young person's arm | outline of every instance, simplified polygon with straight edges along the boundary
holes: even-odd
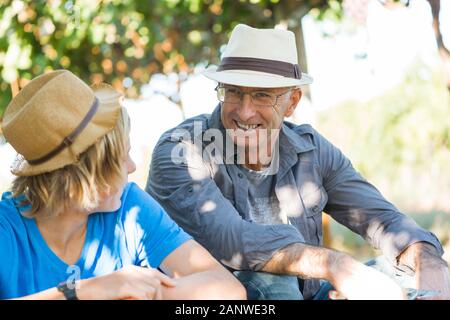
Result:
[[[235,277],[216,260],[201,246],[193,240],[190,240],[176,249],[162,261],[161,267],[166,273],[172,276],[176,279],[176,286],[172,287],[163,286],[163,299],[206,299],[210,300],[217,299],[246,299],[246,293],[245,289]]]
[[[146,268],[130,265],[110,274],[83,280],[77,281],[75,290],[77,298],[81,300],[103,300],[126,299],[137,299],[144,300],[163,299],[162,287],[170,288],[176,285],[175,281],[162,273],[156,269]],[[17,299],[28,300],[66,300],[65,296],[55,287],[37,293],[17,298]]]
[[[174,278],[173,279],[155,269],[135,266],[129,266],[108,275],[82,280],[77,283],[76,294],[79,299],[94,299],[98,300],[111,299],[195,299],[246,299],[246,290],[235,277],[215,260],[206,250],[193,240],[189,240],[176,249],[163,260],[161,267],[164,271]],[[56,288],[51,288],[44,291],[18,298],[19,299],[54,300],[65,300],[63,293]]]

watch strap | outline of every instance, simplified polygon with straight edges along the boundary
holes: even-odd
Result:
[[[66,281],[59,283],[57,287],[58,291],[62,292],[66,299],[69,300],[78,300],[78,296],[77,298],[75,287],[76,287],[75,283],[71,283],[67,281]]]

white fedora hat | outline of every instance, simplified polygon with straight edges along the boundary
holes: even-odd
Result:
[[[312,77],[305,73],[302,73],[298,64],[298,58],[295,37],[294,33],[290,31],[277,29],[258,29],[242,24],[238,24],[233,30],[230,39],[222,56],[221,62],[218,67],[213,66],[204,71],[203,75],[220,83],[250,87],[273,88],[306,85],[312,83]]]

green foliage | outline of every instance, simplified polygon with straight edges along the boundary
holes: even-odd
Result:
[[[329,20],[337,22],[342,20],[344,12],[342,5],[342,1],[334,0],[328,0],[326,6],[327,10],[323,10],[324,7],[317,7],[312,10],[311,11],[312,16],[313,15],[315,19],[322,21],[323,20]]]
[[[408,75],[402,83],[384,94],[365,103],[350,101],[330,110],[320,116],[319,125],[320,130],[343,150],[349,157],[356,168],[367,178],[382,189],[393,201],[411,210],[430,209],[450,210],[450,204],[446,197],[450,192],[450,172],[447,167],[450,160],[450,124],[448,115],[450,110],[450,96],[443,83],[443,76],[439,73],[433,73],[424,67],[418,65]]]
[[[273,0],[243,0],[235,1],[213,0],[151,0],[145,1],[123,0],[74,0],[70,1],[56,0],[45,1],[17,0],[0,0],[0,117],[11,97],[11,89],[16,91],[32,78],[48,70],[62,68],[71,70],[87,82],[97,82],[104,81],[111,83],[131,97],[138,96],[140,85],[147,83],[152,73],[190,72],[197,63],[218,62],[222,45],[227,42],[230,32],[235,25],[241,22],[260,27],[272,27],[281,20],[286,19],[297,10],[306,13],[312,7],[327,8],[327,1],[321,0],[283,1]]]

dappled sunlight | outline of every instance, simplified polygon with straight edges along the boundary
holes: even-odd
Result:
[[[95,261],[96,255],[92,253],[94,253],[97,252],[100,245],[100,243],[99,239],[93,239],[89,244],[89,248],[87,252],[87,257],[88,257],[85,262],[85,265],[87,269],[91,269],[94,265],[93,265]]]
[[[200,211],[202,213],[206,213],[211,212],[215,210],[217,206],[215,202],[210,200],[208,201],[207,201],[201,206]]]
[[[212,299],[237,291],[222,288],[211,293],[220,272],[211,275],[204,287],[194,273],[209,274],[204,270],[224,270],[210,255],[231,269],[295,275],[308,281],[293,279],[302,294],[316,292],[321,278],[330,281],[338,290],[363,292],[360,298],[396,298],[396,285],[387,285],[379,273],[363,272],[352,279],[339,274],[359,273],[356,266],[328,247],[341,251],[362,262],[381,254],[401,267],[404,259],[407,247],[416,242],[443,243],[445,261],[450,262],[450,151],[449,92],[450,0],[432,0],[238,1],[156,1],[154,7],[131,1],[49,1],[36,5],[31,1],[13,0],[0,5],[0,69],[0,122],[6,108],[35,77],[59,69],[70,70],[86,84],[108,83],[124,97],[119,101],[130,117],[130,155],[137,167],[126,157],[104,161],[104,169],[124,162],[123,176],[140,187],[135,199],[123,192],[122,207],[115,212],[93,213],[74,233],[57,234],[69,225],[74,202],[61,210],[64,224],[43,229],[47,246],[72,255],[85,238],[78,263],[82,278],[105,275],[129,265],[143,274],[153,267],[175,277],[179,289],[188,274],[195,280],[186,297],[196,297],[196,291]],[[20,208],[7,198],[0,209],[5,256],[18,263],[1,270],[4,284],[0,292],[9,287],[8,276],[23,288],[54,277],[58,270],[36,245],[29,230],[18,233],[14,219],[21,223]],[[52,169],[81,163],[89,144],[74,148],[93,137],[85,128],[112,132],[118,117],[101,118],[105,106],[98,98],[83,121],[73,122],[75,131],[54,136],[56,149],[32,156],[23,151],[24,165],[43,164],[43,181]],[[256,28],[280,30],[280,45],[271,45],[271,37],[243,37],[244,50],[230,55],[237,47],[231,29],[244,23]],[[9,171],[17,152],[6,142],[0,126],[0,195],[10,188],[14,177]],[[45,107],[30,117],[15,117],[28,120],[23,136],[36,126],[42,139],[53,140],[50,123],[39,121]],[[46,212],[56,196],[36,187],[38,183],[27,183],[16,192],[36,204],[35,192],[49,194],[51,200],[39,203],[38,212]],[[8,128],[11,106],[5,117],[4,135],[21,151],[18,126]],[[62,201],[71,183],[68,178],[65,186],[56,186]],[[68,149],[73,157],[70,162],[56,165]],[[8,253],[8,235],[20,245]],[[76,92],[58,100],[63,103],[81,97]],[[49,105],[53,117],[60,111],[58,103]],[[32,148],[46,147],[41,142],[27,140]],[[111,290],[111,280],[104,290],[115,295],[124,289]],[[50,96],[37,94],[42,108]],[[211,77],[215,64],[223,77]],[[94,280],[92,292],[103,288]],[[48,170],[46,162],[53,159],[56,164]],[[184,250],[195,242],[201,244],[192,250]],[[123,276],[118,283],[133,284]],[[273,262],[278,269],[264,269]],[[21,250],[30,244],[31,253]],[[68,191],[71,202],[77,198]],[[427,256],[416,255],[415,261]],[[175,257],[178,263],[167,262]],[[325,273],[313,274],[323,268]]]
[[[386,225],[382,219],[377,217],[371,219],[367,228],[367,233],[368,239],[376,249],[383,249],[383,247],[394,248],[402,248],[410,240],[410,236],[412,236],[405,231],[399,232],[396,230],[392,234],[389,229],[389,228],[395,225],[395,221],[396,220],[392,221],[392,225]],[[382,241],[381,243],[380,238]]]
[[[234,253],[231,258],[227,260],[227,263],[229,263],[233,265],[243,265],[243,259],[244,261],[243,254],[240,252],[236,252],[238,253]]]
[[[280,208],[284,216],[285,215],[288,217],[295,217],[300,215],[303,210],[301,206],[301,201],[292,201],[291,199],[295,198],[299,198],[298,190],[294,186],[290,185],[286,185],[278,188],[276,191],[277,196],[280,202]]]
[[[190,175],[193,180],[200,181],[209,177],[208,171],[203,169],[202,165],[205,160],[203,156],[203,150],[202,141],[194,137],[194,141],[193,142],[189,131],[182,129],[177,129],[171,133],[171,140],[174,144],[170,152],[170,162],[181,167],[186,167]],[[195,136],[195,129],[194,134]]]
[[[319,187],[316,182],[306,181],[306,182],[302,184],[302,197],[306,203],[304,204],[308,206],[311,204],[320,202],[321,196],[321,195]]]
[[[409,242],[411,238],[411,235],[406,232],[400,232],[394,235],[389,235],[386,237],[387,241],[390,241],[394,247],[404,247],[404,244]]]
[[[136,205],[128,210],[127,215],[126,223],[123,225],[124,229],[127,234],[132,234],[143,235],[145,232],[142,227],[138,222],[138,217],[140,213],[141,209],[140,206]],[[121,234],[117,234],[121,230],[117,229],[115,231],[117,237],[121,236],[119,235]],[[128,244],[131,245],[135,245],[133,244]]]
[[[202,268],[203,266],[204,268],[204,249],[202,248],[196,247],[196,248],[190,251],[189,255],[185,255],[185,263],[190,266],[193,270],[197,270]],[[181,275],[175,274],[174,275],[175,277],[179,277]]]
[[[108,274],[115,271],[122,266],[118,263],[117,259],[111,251],[112,248],[102,245],[101,250],[99,251],[101,239],[94,237],[91,241],[85,244],[88,248],[85,256],[86,258],[84,266],[84,270],[92,272],[93,276]],[[100,257],[106,263],[99,264],[95,264]]]
[[[367,218],[365,214],[364,213],[363,209],[351,209],[348,211],[349,219],[354,222],[352,223],[359,224],[360,224],[364,222]]]
[[[187,164],[188,171],[193,180],[200,181],[204,179],[209,178],[209,173],[205,170],[198,168],[198,163],[203,163],[202,154],[202,148],[201,144],[183,143],[186,147],[185,149],[186,153],[185,157]]]
[[[444,253],[443,258],[450,266],[450,241],[448,241],[446,245],[444,247]]]

